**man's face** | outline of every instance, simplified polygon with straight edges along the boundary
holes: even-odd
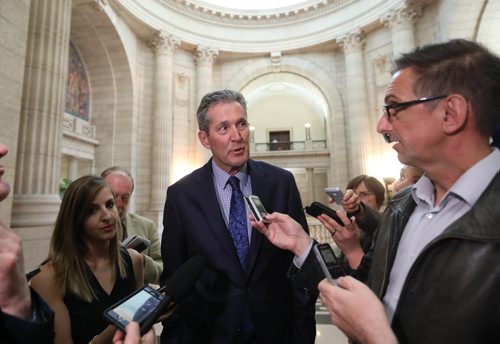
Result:
[[[132,182],[126,174],[122,172],[116,171],[107,176],[105,180],[111,188],[112,191],[115,197],[115,201],[118,211],[120,218],[124,218],[126,216],[129,202],[132,192]]]
[[[0,165],[0,201],[4,200],[8,195],[10,191],[10,185],[5,181],[2,178],[5,172],[5,169],[3,165]],[[7,155],[8,151],[7,147],[1,143],[0,144],[0,159]]]
[[[234,174],[246,163],[249,158],[249,127],[243,107],[237,102],[221,103],[212,106],[208,111],[209,124],[208,133],[201,131],[198,134],[201,143],[212,152],[215,163],[222,169],[230,174]]]
[[[390,141],[394,144],[392,148],[398,153],[398,158],[402,163],[425,169],[425,167],[441,159],[444,136],[441,129],[443,118],[445,115],[445,99],[438,99],[429,104],[422,103],[398,109],[389,119],[384,114],[380,119],[377,126],[377,132],[390,136]],[[436,95],[433,94],[418,96],[414,93],[413,88],[415,80],[415,76],[410,67],[396,72],[387,88],[385,96],[385,104],[392,104],[405,102],[415,100],[424,97],[431,97]],[[433,110],[429,110],[430,105],[434,105]]]

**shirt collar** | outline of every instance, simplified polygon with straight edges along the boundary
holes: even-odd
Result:
[[[228,180],[231,175],[227,173],[227,172],[223,170],[212,160],[212,169],[215,180],[218,188],[222,190],[226,188],[228,184]],[[243,190],[246,186],[248,182],[248,172],[247,174],[248,167],[248,163],[245,163],[235,176],[240,180],[240,188]]]
[[[491,153],[467,170],[452,186],[445,194],[440,202],[442,203],[450,196],[455,196],[462,199],[470,206],[474,205],[480,196],[494,177],[500,170],[500,152],[498,148],[493,148]],[[425,202],[432,206],[434,203],[434,195],[435,187],[431,180],[424,174],[417,183],[412,186],[412,195],[416,203]]]

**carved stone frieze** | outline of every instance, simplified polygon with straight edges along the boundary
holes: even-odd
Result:
[[[160,30],[155,35],[149,42],[149,47],[155,52],[168,51],[172,51],[179,47],[181,43],[180,39],[169,34],[167,34]]]
[[[413,7],[406,5],[400,8],[391,10],[388,14],[381,19],[382,24],[387,27],[391,28],[395,25],[402,24],[413,24],[418,17],[420,16],[422,11],[420,7]]]
[[[219,50],[216,48],[209,47],[202,45],[198,45],[195,52],[195,63],[198,64],[203,63],[207,63],[212,64],[215,60],[219,53]]]
[[[360,29],[357,29],[356,31],[348,33],[336,40],[344,51],[347,54],[354,50],[363,49],[365,45],[365,39],[364,35]]]
[[[280,8],[271,10],[267,13],[263,14],[261,10],[241,10],[218,7],[210,7],[194,0],[159,0],[168,6],[176,10],[187,14],[191,16],[218,23],[245,25],[253,26],[254,25],[273,25],[307,20],[337,11],[345,6],[360,0],[318,0],[314,2],[309,1],[303,4],[299,4],[293,8]]]

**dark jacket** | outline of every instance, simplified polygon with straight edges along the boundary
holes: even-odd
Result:
[[[500,343],[500,173],[497,174],[471,210],[458,219],[427,245],[416,259],[408,274],[395,311],[392,327],[400,343]],[[370,269],[365,283],[382,299],[386,292],[389,278],[401,237],[410,216],[416,206],[409,189],[396,195],[389,203],[375,237],[373,255],[368,254],[361,266]]]
[[[400,343],[451,343],[455,344],[500,343],[500,174],[498,172],[471,210],[449,226],[425,247],[415,261],[408,274],[397,305],[392,323],[392,327]],[[364,256],[359,268],[353,272],[354,276],[362,280],[382,299],[386,292],[390,274],[402,234],[416,205],[411,195],[411,189],[399,192],[389,203],[374,238],[374,247]],[[322,273],[312,251],[299,271],[293,266],[288,273],[297,286],[312,287],[311,281],[316,282]]]
[[[222,215],[213,182],[211,160],[205,165],[168,188],[164,216],[164,228],[161,246],[164,270],[160,280],[160,285],[166,285],[168,279],[186,260],[196,255],[203,255],[206,263],[193,291],[181,302],[177,317],[165,321],[162,336],[162,343],[238,343],[242,341],[240,329],[245,319],[243,309],[248,308],[255,330],[255,342],[260,344],[269,343],[313,343],[315,336],[315,303],[317,294],[308,294],[293,285],[287,277],[287,270],[293,259],[293,253],[275,247],[260,233],[254,229],[252,233],[247,269],[242,269],[232,240]],[[307,230],[307,224],[300,197],[293,175],[287,171],[263,162],[249,160],[248,165],[253,194],[258,195],[269,212],[277,211],[289,214]]]
[[[29,344],[33,343],[48,344],[53,342],[55,334],[54,331],[54,313],[49,307],[38,295],[35,291],[30,288],[31,292],[32,308],[32,318],[28,320],[21,319],[4,313],[0,310],[0,343],[11,344]]]

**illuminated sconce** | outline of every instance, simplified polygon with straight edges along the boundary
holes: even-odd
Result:
[[[305,128],[306,140],[311,140],[311,134],[310,129],[311,125],[310,123],[306,123],[304,124]]]
[[[250,132],[250,138],[249,138],[251,143],[255,142],[254,141],[254,134],[255,128],[254,126],[250,126],[249,128]]]

